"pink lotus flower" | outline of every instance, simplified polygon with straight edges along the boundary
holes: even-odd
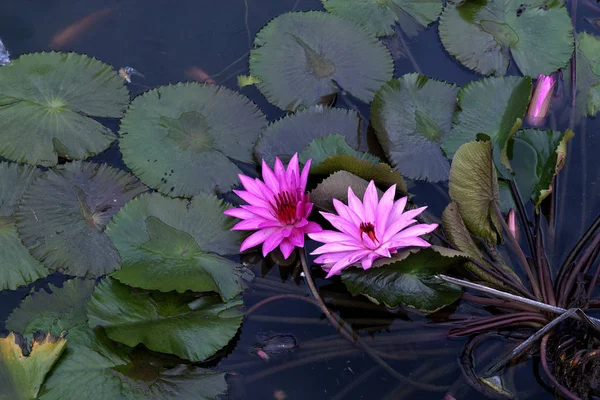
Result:
[[[527,112],[527,121],[532,125],[538,127],[543,124],[549,111],[550,103],[552,96],[552,90],[555,84],[555,80],[552,75],[547,76],[541,73],[538,77],[534,91]]]
[[[259,179],[253,179],[247,176],[239,175],[240,181],[246,190],[233,190],[237,195],[249,204],[228,210],[223,213],[243,220],[235,225],[231,230],[257,230],[241,244],[240,252],[263,243],[262,252],[264,257],[279,246],[284,257],[288,258],[296,246],[302,248],[304,244],[304,234],[318,232],[323,229],[317,224],[307,220],[312,210],[313,205],[309,200],[309,196],[306,192],[306,187],[311,160],[306,163],[300,175],[299,171],[298,155],[296,153],[290,161],[286,170],[279,158],[276,158],[274,171],[262,160],[262,174],[264,182]]]
[[[371,181],[361,202],[350,188],[348,188],[348,206],[334,198],[333,203],[338,215],[322,212],[321,214],[340,232],[327,230],[317,233],[309,233],[309,237],[314,240],[325,243],[311,254],[320,256],[315,259],[315,263],[324,264],[322,268],[328,272],[327,278],[340,273],[344,269],[353,264],[360,262],[365,270],[371,268],[374,260],[384,257],[390,257],[400,249],[407,247],[427,247],[431,245],[418,236],[432,232],[437,228],[438,224],[422,224],[412,225],[417,221],[413,218],[423,212],[426,207],[404,212],[407,201],[407,196],[394,202],[394,196],[396,189],[396,184],[389,188],[379,201],[375,183]]]

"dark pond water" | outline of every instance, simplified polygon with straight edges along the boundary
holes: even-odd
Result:
[[[438,386],[453,385],[456,399],[478,399],[484,396],[468,387],[461,378],[458,362],[464,339],[446,339],[444,328],[426,328],[423,324],[446,319],[453,313],[467,313],[465,306],[443,310],[428,319],[402,310],[390,313],[363,300],[349,296],[337,280],[317,280],[324,298],[354,326],[374,349],[393,356],[389,363],[407,377],[423,383],[420,388],[391,377],[359,350],[344,340],[313,305],[298,300],[286,299],[267,303],[249,315],[227,355],[214,366],[235,374],[231,387],[235,399],[274,399],[286,395],[288,399],[441,399],[446,394]],[[286,11],[321,9],[320,0],[185,0],[130,0],[126,1],[76,0],[2,0],[0,4],[0,36],[14,57],[30,52],[49,50],[52,37],[62,28],[96,11],[108,8],[113,10],[75,38],[65,49],[94,56],[114,66],[132,66],[144,74],[146,78],[134,80],[146,86],[130,85],[131,95],[136,96],[151,87],[192,79],[186,72],[195,67],[205,71],[219,84],[237,90],[236,75],[248,73],[247,56],[249,40],[269,20]],[[559,188],[559,225],[555,259],[562,259],[600,209],[600,124],[593,118],[575,128],[576,136],[569,147],[568,164]],[[461,66],[445,53],[437,37],[437,28],[435,24],[410,41],[410,50],[422,73],[434,78],[462,85],[478,77]],[[279,267],[259,263],[253,266],[257,278],[244,297],[248,308],[270,297],[285,293],[305,295],[310,292],[301,277],[294,278],[295,266]],[[507,386],[521,398],[555,398],[543,387],[535,357],[512,368]],[[65,278],[55,274],[45,280],[17,290],[0,292],[0,334],[5,333],[4,323],[10,313],[31,290],[39,290],[51,283],[61,286]],[[268,362],[260,358],[253,346],[264,331],[293,335],[298,346],[271,357]],[[428,206],[438,216],[447,202],[446,187],[435,188],[429,185],[419,185],[411,189],[417,203]],[[593,1],[579,1],[577,7],[577,28],[598,34],[597,29],[585,19],[600,17]],[[284,113],[272,105],[252,86],[241,91],[255,102],[272,121]],[[475,358],[484,367],[494,357],[506,351],[513,344],[491,341]],[[117,143],[94,160],[124,168]],[[405,57],[396,59],[396,76],[415,71],[414,63]],[[561,107],[555,107],[558,129],[567,127],[560,117]],[[359,107],[367,116],[368,108]]]

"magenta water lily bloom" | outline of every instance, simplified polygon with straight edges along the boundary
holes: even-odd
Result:
[[[327,230],[317,233],[310,233],[309,238],[325,244],[316,249],[312,254],[320,256],[315,259],[328,273],[327,278],[337,274],[349,266],[360,262],[364,270],[371,268],[374,260],[384,257],[390,257],[400,249],[408,247],[427,247],[431,244],[418,236],[432,232],[437,228],[438,224],[416,224],[415,217],[423,212],[426,207],[405,211],[407,196],[394,202],[396,186],[390,187],[379,200],[375,183],[371,181],[361,202],[350,187],[348,191],[348,206],[334,198],[333,203],[338,215],[330,213],[321,213],[338,231]]]
[[[251,178],[243,175],[238,175],[245,190],[233,191],[248,204],[223,212],[227,215],[242,219],[231,230],[257,230],[242,243],[240,252],[261,244],[263,256],[279,247],[285,258],[289,257],[295,247],[304,247],[304,240],[305,234],[318,232],[323,229],[316,223],[308,221],[313,205],[309,200],[309,196],[306,192],[306,186],[310,168],[311,160],[306,163],[300,174],[299,168],[298,155],[294,154],[286,169],[280,159],[276,158],[275,165],[273,170],[262,160],[262,172],[263,180]]]

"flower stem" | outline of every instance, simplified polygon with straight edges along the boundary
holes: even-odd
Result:
[[[387,372],[394,377],[399,380],[421,389],[436,391],[445,391],[448,386],[442,386],[419,383],[406,377],[395,370],[372,349],[359,338],[342,318],[333,313],[328,309],[320,295],[312,277],[312,275],[306,259],[306,255],[303,249],[299,249],[300,259],[305,277],[307,283],[313,296],[324,314],[333,326],[337,328],[343,336],[353,343],[357,345],[364,351],[379,365]]]
[[[550,380],[553,387],[557,389],[567,398],[573,400],[581,400],[581,398],[575,395],[562,385],[558,381],[554,376],[550,370],[548,363],[547,356],[547,344],[551,333],[548,333],[542,338],[540,346],[540,362],[544,371]]]
[[[523,203],[517,186],[513,180],[509,181],[509,185],[514,202],[517,206],[517,210],[521,221],[521,225],[525,231],[528,244],[531,255],[535,254],[535,248],[534,243],[533,234],[531,230],[531,225],[529,220]]]
[[[516,239],[511,233],[505,221],[499,208],[498,204],[494,204],[494,211],[498,220],[500,221],[506,234],[506,236],[516,252],[525,271],[532,287],[533,293],[536,299],[540,300],[542,298],[538,282],[519,244]]]

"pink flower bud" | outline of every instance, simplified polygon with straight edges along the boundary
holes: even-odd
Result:
[[[555,84],[555,80],[552,75],[546,76],[541,73],[538,77],[531,101],[527,113],[527,122],[532,125],[538,127],[544,124],[547,115],[549,111],[551,96],[552,98],[552,90]]]
[[[518,240],[519,240],[518,235],[518,229],[515,212],[514,209],[511,208],[507,216],[507,223],[510,233]]]

